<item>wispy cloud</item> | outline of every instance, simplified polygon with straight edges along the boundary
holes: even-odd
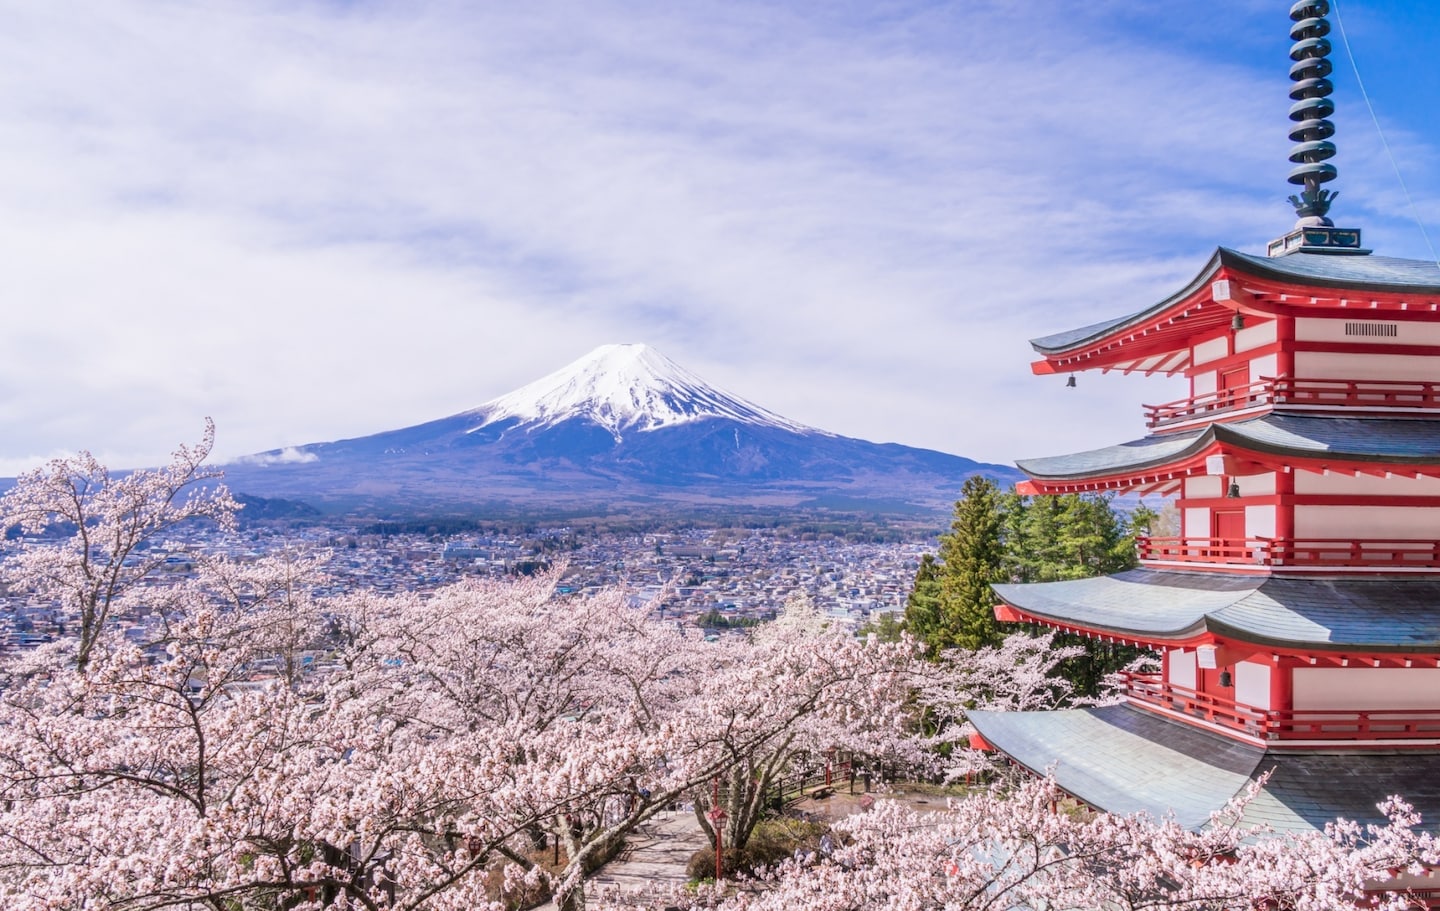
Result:
[[[372,432],[464,410],[543,374],[602,342],[647,341],[705,377],[808,425],[1000,460],[1102,444],[1139,432],[1138,401],[1175,398],[1171,385],[1098,378],[1069,393],[1028,376],[1026,338],[1143,307],[1192,275],[1217,243],[1252,248],[1285,229],[1284,21],[1254,2],[1217,3],[1187,28],[1120,3],[1061,8],[996,2],[787,5],[768,3],[165,3],[117,1],[81,10],[61,4],[0,4],[0,53],[27,79],[0,82],[1,293],[10,305],[0,343],[0,456],[93,446],[155,463],[213,414],[225,456]],[[1358,108],[1341,125],[1354,140],[1342,169],[1342,200],[1395,208],[1377,145],[1364,139]],[[1394,211],[1345,210],[1400,255],[1418,253]],[[1418,123],[1395,138],[1410,163],[1433,161],[1434,144]],[[1184,40],[1219,26],[1242,41]],[[1421,180],[1420,197],[1435,212],[1436,186]]]
[[[300,449],[296,447],[287,447],[280,450],[239,456],[231,460],[226,464],[235,464],[261,466],[310,463],[318,461],[319,457],[316,453]]]

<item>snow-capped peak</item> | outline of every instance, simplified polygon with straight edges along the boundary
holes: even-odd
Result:
[[[473,413],[482,420],[474,429],[515,417],[525,424],[549,425],[581,416],[607,429],[618,438],[626,430],[645,431],[711,418],[726,418],[753,425],[767,425],[800,432],[815,431],[742,399],[721,392],[645,344],[613,344],[601,346],[567,366],[506,395],[487,402]]]

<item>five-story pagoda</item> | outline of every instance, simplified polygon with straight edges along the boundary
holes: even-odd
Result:
[[[1336,228],[1326,216],[1333,194],[1321,186],[1334,178],[1326,0],[1302,0],[1292,7],[1291,131],[1297,226],[1260,256],[1220,248],[1189,284],[1165,300],[1118,319],[1035,340],[1037,374],[1070,373],[1092,369],[1185,375],[1191,386],[1187,399],[1146,408],[1148,437],[1099,450],[1020,462],[1030,494],[1106,491],[1172,494],[1178,502],[1179,535],[1139,541],[1141,568],[1101,579],[995,586],[998,617],[1155,649],[1163,658],[1159,673],[1129,675],[1125,702],[1100,708],[1028,713],[974,713],[982,740],[1090,804],[1111,812],[1169,813],[1196,827],[1265,772],[1271,776],[1246,817],[1288,831],[1321,827],[1336,816],[1381,822],[1376,803],[1394,793],[1409,799],[1432,827],[1440,818],[1440,270],[1435,262],[1382,257],[1362,248],[1359,230]]]

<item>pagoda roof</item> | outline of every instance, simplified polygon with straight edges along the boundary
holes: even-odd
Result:
[[[1248,824],[1269,824],[1278,834],[1321,830],[1337,817],[1383,825],[1386,821],[1376,806],[1391,795],[1400,795],[1421,813],[1424,828],[1434,831],[1440,819],[1440,753],[1412,751],[1276,752],[1249,745],[1124,704],[1047,712],[969,712],[969,719],[989,743],[1032,772],[1052,775],[1060,788],[1100,810],[1123,814],[1145,812],[1157,818],[1173,813],[1177,822],[1195,831],[1206,827],[1211,817],[1264,773],[1271,773],[1264,787],[1247,807],[1244,818]]]
[[[1101,486],[1124,487],[1123,478],[1166,466],[1179,466],[1214,451],[1237,452],[1280,457],[1292,463],[1360,462],[1418,466],[1440,465],[1440,421],[1295,415],[1272,412],[1249,420],[1217,423],[1191,431],[1154,434],[1134,441],[1073,454],[1022,460],[1016,466],[1033,478],[1050,481],[1113,478],[1116,482]]]
[[[1221,264],[1232,266],[1248,274],[1314,287],[1382,292],[1411,293],[1422,291],[1440,294],[1440,267],[1434,260],[1417,260],[1373,255],[1345,255],[1299,252],[1276,257],[1250,255],[1226,248],[1218,248],[1216,256]]]
[[[1027,584],[999,584],[991,586],[998,597],[1030,619],[1146,643],[1179,643],[1218,638],[1285,650],[1413,653],[1440,650],[1440,580],[1411,577],[1311,578],[1156,570],[1140,568],[1105,577]]]
[[[1440,293],[1440,266],[1436,262],[1370,255],[1298,252],[1276,257],[1258,256],[1220,247],[1192,280],[1172,295],[1156,303],[1123,316],[1030,340],[1033,348],[1045,358],[1032,366],[1040,373],[1092,367],[1174,371],[1185,364],[1165,355],[1181,347],[1197,332],[1212,331],[1228,324],[1235,312],[1234,305],[1217,303],[1210,287],[1217,279],[1238,279],[1245,296],[1279,302],[1296,296],[1331,302],[1327,306],[1347,306],[1342,299],[1360,296],[1386,298],[1386,311],[1418,296],[1428,298],[1423,305],[1435,305]]]

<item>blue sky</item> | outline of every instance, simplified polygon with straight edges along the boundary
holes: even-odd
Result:
[[[1200,6],[1143,2],[767,3],[725,2],[128,2],[84,4],[0,0],[0,52],[12,77],[0,81],[0,300],[0,475],[85,447],[116,465],[155,464],[215,417],[221,457],[390,429],[466,410],[551,371],[603,343],[644,341],[719,386],[793,419],[846,435],[925,446],[995,462],[1079,450],[1143,435],[1140,405],[1180,397],[1180,379],[1081,376],[1076,390],[1029,374],[1029,338],[1140,309],[1189,280],[1219,244],[1256,252],[1294,223],[1286,198],[1288,0],[1224,0]],[[1427,4],[1344,0],[1338,5],[1368,91],[1422,219],[1440,241],[1440,176],[1434,118],[1440,14]],[[1385,255],[1430,258],[1336,36],[1337,223],[1364,228],[1368,245]]]

